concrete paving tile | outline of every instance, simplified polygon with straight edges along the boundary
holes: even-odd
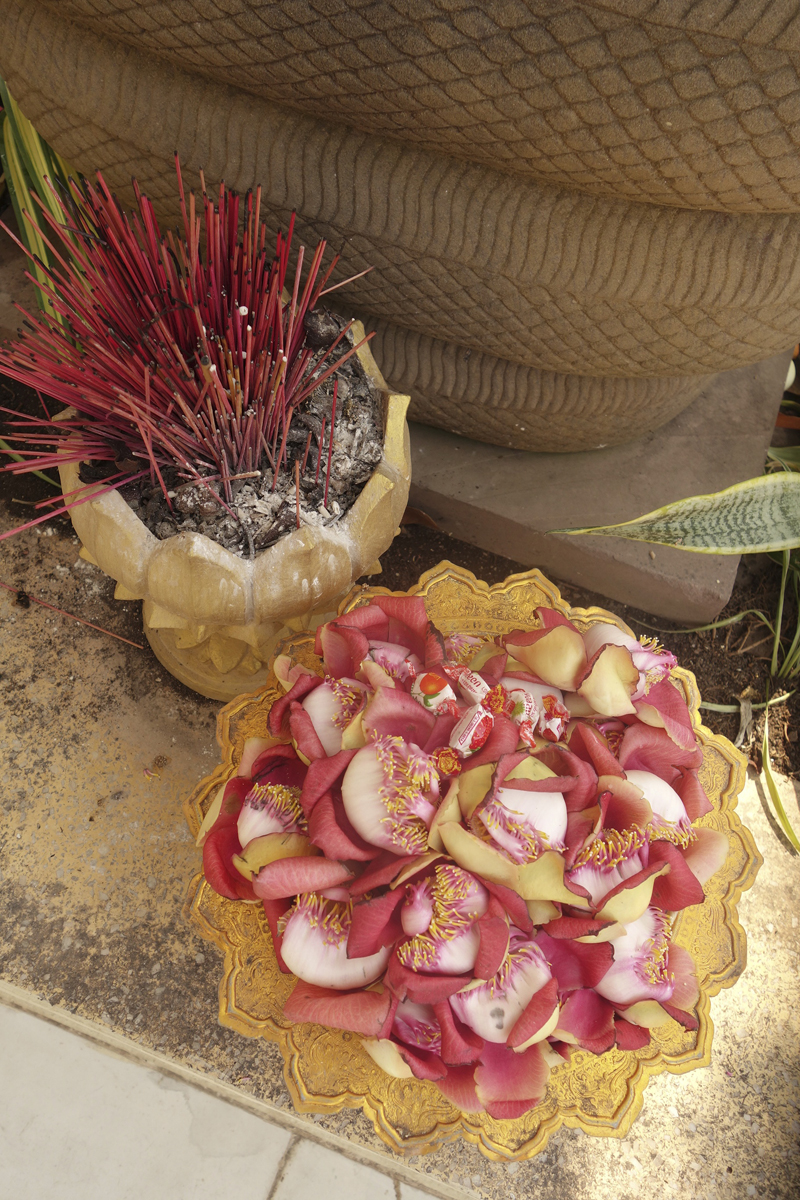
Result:
[[[0,1005],[0,1061],[2,1065],[2,1098],[0,1102],[0,1196],[24,1200],[135,1200],[212,1200],[225,1193],[240,1200],[265,1200],[290,1139],[289,1133],[198,1089],[111,1056],[81,1038],[23,1012]]]
[[[287,1164],[283,1177],[269,1200],[311,1200],[318,1197],[327,1200],[397,1200],[394,1181],[376,1171],[308,1141],[301,1140],[295,1147]]]
[[[400,1200],[433,1200],[431,1194],[410,1186],[404,1183],[400,1183]]]

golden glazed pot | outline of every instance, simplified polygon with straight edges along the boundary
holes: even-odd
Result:
[[[192,689],[212,699],[227,701],[263,686],[267,678],[267,664],[278,641],[293,632],[311,629],[334,614],[337,604],[360,575],[379,571],[378,557],[390,546],[407,503],[410,480],[410,446],[405,416],[410,397],[390,392],[366,344],[357,353],[370,382],[384,395],[384,455],[353,506],[334,526],[296,529],[251,560],[243,559],[199,533],[181,533],[162,541],[149,531],[116,490],[69,509],[73,525],[83,545],[81,554],[117,581],[116,599],[143,600],[144,631],[157,658],[168,671]],[[76,463],[59,467],[63,494],[68,495],[82,489]],[[357,322],[352,329],[356,342],[364,336],[363,327]]]
[[[220,1023],[250,1037],[263,1037],[279,1044],[285,1061],[284,1076],[298,1111],[328,1113],[361,1106],[380,1137],[394,1151],[423,1154],[460,1135],[472,1142],[490,1159],[519,1160],[534,1157],[563,1124],[597,1136],[623,1137],[640,1111],[648,1078],[661,1072],[681,1073],[710,1064],[713,1029],[709,999],[738,980],[746,964],[746,937],[735,908],[742,893],[752,885],[762,861],[752,836],[735,815],[736,799],[745,781],[746,759],[726,738],[713,734],[699,722],[699,694],[692,673],[675,668],[671,675],[686,696],[704,761],[698,775],[714,809],[695,824],[721,831],[730,842],[727,857],[719,871],[704,885],[705,901],[676,915],[672,941],[690,952],[696,965],[700,996],[696,1009],[699,1029],[689,1032],[672,1020],[652,1030],[651,1043],[636,1051],[612,1050],[598,1056],[581,1050],[551,1072],[545,1096],[535,1108],[515,1120],[497,1120],[484,1113],[462,1113],[429,1082],[389,1077],[368,1055],[355,1034],[310,1024],[291,1024],[282,1011],[296,980],[277,967],[266,917],[260,905],[224,899],[209,887],[202,872],[193,879],[183,912],[194,930],[225,953],[219,992]],[[569,609],[554,586],[536,570],[516,575],[491,588],[464,570],[444,561],[423,576],[409,594],[423,596],[430,618],[444,634],[460,631],[490,637],[536,624],[535,608],[548,606],[568,617],[582,631],[599,621],[610,621],[629,634],[626,624],[602,609]],[[243,696],[220,712],[217,732],[224,762],[194,790],[183,806],[194,836],[220,787],[236,773],[246,739],[265,736],[269,707],[285,693],[271,673],[265,690],[257,696]],[[281,648],[297,662],[317,666],[311,636],[298,634]],[[341,612],[388,592],[381,587],[354,591],[341,607]]]

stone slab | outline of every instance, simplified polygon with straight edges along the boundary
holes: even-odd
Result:
[[[572,454],[538,454],[487,445],[419,424],[411,425],[412,481],[410,504],[424,510],[448,533],[460,539],[656,615],[689,623],[712,621],[730,598],[739,556],[699,555],[617,538],[552,536],[547,529],[608,524],[628,520],[682,497],[716,491],[761,473],[781,399],[790,356],[789,351],[752,366],[721,373],[712,379],[696,401],[664,427],[642,439],[623,445]]]

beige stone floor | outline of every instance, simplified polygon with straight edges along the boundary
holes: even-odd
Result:
[[[457,1140],[424,1157],[391,1155],[359,1110],[314,1117],[293,1114],[277,1046],[242,1037],[216,1023],[219,953],[184,924],[180,908],[200,859],[182,818],[181,799],[217,762],[215,703],[198,698],[166,675],[148,649],[138,649],[38,606],[20,607],[13,593],[0,589],[0,753],[3,815],[0,824],[0,1001],[27,1010],[44,1043],[58,1025],[62,1057],[75,1033],[131,1060],[125,1070],[162,1073],[193,1097],[195,1087],[263,1122],[264,1148],[297,1136],[315,1169],[287,1197],[317,1192],[325,1151],[382,1174],[391,1195],[411,1198],[414,1188],[447,1198],[471,1195],[507,1200],[591,1200],[679,1195],[706,1200],[737,1200],[741,1197],[788,1198],[800,1194],[798,1161],[798,909],[800,862],[775,831],[756,780],[748,782],[739,809],[766,860],[754,887],[741,901],[740,914],[749,939],[749,966],[740,982],[711,1001],[716,1029],[711,1067],[650,1081],[641,1114],[624,1140],[594,1138],[564,1128],[532,1162],[492,1163],[470,1144]],[[79,545],[68,530],[41,527],[0,544],[0,579],[134,641],[140,639],[137,606],[115,603],[111,581],[78,557]],[[38,1154],[34,1143],[25,1161],[30,1197],[73,1194],[53,1189],[52,1155]],[[0,1135],[16,1145],[17,1102],[13,1088],[0,1087]],[[0,1195],[17,1195],[15,1177],[2,1179],[15,1159],[0,1148]],[[251,1163],[265,1199],[271,1192],[257,1146]],[[93,1086],[75,1074],[76,1114]],[[175,1133],[181,1155],[191,1154],[191,1128]],[[786,803],[798,820],[797,794],[785,780]],[[180,1193],[147,1189],[158,1200],[171,1200]],[[78,1139],[88,1163],[92,1147]]]

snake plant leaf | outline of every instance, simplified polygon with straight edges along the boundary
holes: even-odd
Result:
[[[781,472],[748,480],[716,493],[691,497],[672,503],[631,521],[609,526],[549,530],[553,534],[612,536],[678,547],[688,551],[710,554],[740,554],[778,551],[800,546],[800,474]]]
[[[779,463],[788,470],[800,471],[800,446],[789,446],[783,447],[773,446],[768,449],[768,459]]]

